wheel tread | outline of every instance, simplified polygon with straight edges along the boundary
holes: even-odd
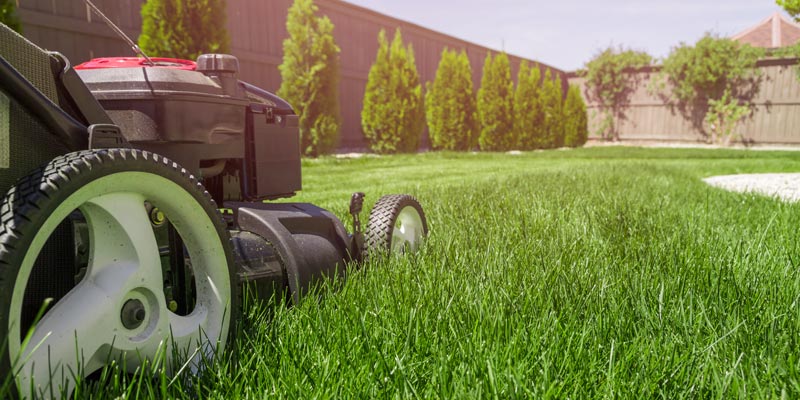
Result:
[[[48,203],[69,194],[63,190],[75,186],[74,181],[105,164],[137,161],[140,166],[142,162],[148,162],[158,165],[162,172],[165,167],[180,175],[186,188],[191,190],[199,201],[206,202],[204,206],[218,225],[224,246],[229,246],[230,241],[222,214],[217,211],[217,206],[210,194],[198,180],[188,171],[169,159],[146,151],[135,149],[103,149],[80,151],[59,156],[19,180],[8,190],[0,203],[0,293],[10,296],[14,288],[21,258],[20,249],[27,249],[26,240],[35,233],[36,226],[49,216],[44,214]],[[231,335],[235,330],[241,299],[235,272],[232,272],[231,279],[233,315],[231,319]],[[5,376],[10,370],[10,363],[6,354],[0,348],[0,375]],[[0,324],[7,324],[9,311],[6,307],[5,300],[0,299]],[[0,333],[0,344],[6,339],[5,334]],[[234,265],[233,259],[229,258],[230,266]],[[2,333],[6,330],[5,326],[0,329]]]
[[[388,253],[391,249],[391,240],[393,231],[397,216],[404,207],[411,205],[417,206],[423,220],[424,230],[427,235],[427,224],[424,213],[417,199],[411,195],[403,194],[392,194],[381,197],[370,212],[368,221],[365,240],[367,249],[367,254],[382,253]]]

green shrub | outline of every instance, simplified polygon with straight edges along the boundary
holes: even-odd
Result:
[[[580,93],[580,89],[576,86],[570,84],[564,106],[564,146],[571,147],[579,147],[585,144],[588,138],[588,119],[586,105]]]
[[[798,20],[798,16],[800,15],[800,0],[776,0],[776,4],[780,6],[796,20]]]
[[[737,124],[749,113],[749,108],[741,103],[731,95],[730,91],[725,91],[720,99],[716,100],[709,100],[709,109],[705,116],[705,122],[711,134],[711,142],[716,143],[720,142],[724,145],[730,145],[735,135],[734,131]]]
[[[230,42],[226,28],[226,2],[221,0],[148,0],[141,8],[142,22],[142,31],[138,40],[140,48],[151,57],[169,57],[194,60],[202,53],[228,53]]]
[[[542,142],[543,148],[557,148],[562,146],[564,138],[563,125],[563,98],[562,85],[560,77],[552,78],[549,68],[545,74],[542,90],[541,102],[544,116],[543,121],[543,129]]]
[[[504,151],[513,148],[517,142],[514,138],[513,125],[513,113],[514,87],[511,75],[509,59],[505,53],[501,53],[493,58],[490,52],[485,60],[482,79],[477,102],[478,113],[481,129],[479,140],[481,150],[488,151]]]
[[[600,126],[598,134],[605,139],[614,140],[619,140],[619,135],[615,121],[624,119],[626,109],[630,101],[630,97],[640,82],[638,75],[629,73],[631,69],[639,68],[648,65],[652,62],[652,57],[645,53],[621,48],[607,48],[594,56],[585,66],[581,73],[586,79],[586,92],[588,97],[597,103],[601,117]]]
[[[469,60],[465,52],[458,53],[444,48],[437,71],[435,80],[429,84],[425,100],[426,115],[432,148],[439,150],[468,150],[477,146],[478,129],[476,118],[476,103]]]
[[[764,51],[730,39],[706,35],[693,46],[682,44],[672,50],[668,57],[664,60],[661,74],[662,88],[668,83],[671,96],[670,100],[691,120],[697,129],[706,132],[705,118],[712,101],[719,101],[727,93],[740,103],[747,105],[757,93],[759,74],[755,67],[758,59],[764,55]]]
[[[415,152],[418,148],[419,140],[425,125],[422,89],[416,67],[413,46],[404,47],[401,33],[398,28],[390,47],[387,42],[385,32],[381,31],[379,35],[379,48],[376,60],[370,70],[366,87],[361,117],[364,134],[371,150],[378,153]]]
[[[315,16],[318,9],[312,0],[295,0],[294,4],[290,7],[287,20],[287,29],[289,36],[283,43],[284,58],[279,68],[281,73],[282,81],[278,94],[290,103],[300,118],[299,125],[301,140],[301,151],[307,156],[316,156],[333,151],[337,143],[340,128],[339,101],[339,48],[336,44],[333,35],[333,25],[327,17]]]
[[[672,93],[677,101],[687,104],[706,105],[709,99],[720,99],[726,90],[732,90],[735,95],[747,86],[748,79],[754,75],[756,62],[763,54],[763,50],[726,38],[722,38],[706,35],[693,46],[684,44],[674,48],[664,61],[662,70],[672,87]]]
[[[16,0],[0,0],[0,22],[6,25],[18,33],[22,31],[21,23],[18,16],[16,12]]]
[[[517,142],[516,147],[521,150],[531,150],[545,147],[543,126],[544,122],[544,109],[541,103],[541,73],[538,67],[529,68],[527,61],[523,61],[518,72],[517,85],[514,97],[514,114],[513,129]]]

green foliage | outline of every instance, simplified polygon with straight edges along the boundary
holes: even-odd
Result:
[[[333,151],[337,143],[340,128],[339,101],[339,48],[336,44],[333,35],[334,26],[326,16],[316,17],[318,9],[312,0],[296,0],[289,10],[287,21],[288,38],[283,42],[284,59],[279,68],[281,73],[282,81],[278,94],[290,103],[300,118],[299,125],[301,140],[301,151],[308,156],[316,156]]]
[[[709,100],[709,109],[705,116],[705,121],[711,133],[711,142],[716,143],[720,142],[724,145],[729,145],[734,138],[734,131],[738,123],[746,116],[750,108],[742,104],[732,96],[730,91],[726,90],[721,98],[717,100]]]
[[[588,121],[586,105],[580,93],[580,89],[576,86],[570,84],[564,106],[564,146],[569,147],[579,147],[586,143],[588,136]]]
[[[482,79],[477,102],[478,113],[481,130],[479,138],[479,144],[482,151],[503,151],[512,149],[517,143],[514,138],[513,125],[513,117],[514,86],[511,77],[510,63],[506,53],[501,53],[494,58],[490,52],[485,60]]]
[[[663,61],[663,73],[667,76],[672,88],[672,93],[677,100],[686,104],[706,104],[709,99],[720,99],[725,91],[730,91],[735,95],[741,92],[748,80],[756,73],[754,68],[758,59],[764,54],[763,50],[726,38],[722,38],[706,35],[693,46],[683,44],[673,49],[668,57]]]
[[[142,22],[142,31],[138,40],[140,48],[148,55],[154,57],[169,57],[194,60],[202,53],[229,53],[230,40],[226,28],[226,2],[221,0],[148,0],[141,8]]]
[[[562,83],[560,77],[552,78],[549,68],[545,74],[542,89],[541,103],[544,113],[542,142],[543,148],[557,148],[563,146],[564,134],[563,96],[562,87]]]
[[[390,47],[387,42],[385,32],[381,31],[378,38],[379,48],[376,60],[370,70],[366,87],[361,117],[364,134],[371,150],[377,153],[415,152],[418,148],[419,140],[425,125],[425,111],[423,102],[422,89],[416,66],[413,48],[410,44],[405,48],[400,30],[398,28]]]
[[[720,38],[707,34],[693,46],[684,44],[674,48],[663,63],[662,75],[671,89],[672,100],[677,101],[677,106],[693,123],[701,131],[706,131],[706,115],[712,101],[721,100],[726,93],[747,105],[757,93],[759,73],[755,67],[757,60],[765,54],[763,50],[725,38]]]
[[[586,65],[582,73],[586,79],[586,86],[587,96],[598,104],[601,115],[601,127],[599,135],[605,139],[618,140],[619,137],[615,120],[625,119],[625,111],[630,101],[630,97],[640,82],[634,74],[627,73],[629,70],[646,66],[652,62],[652,57],[646,53],[622,48],[614,48],[610,47],[596,54]]]
[[[543,129],[545,116],[544,108],[542,102],[541,72],[538,67],[530,68],[526,61],[522,61],[519,69],[513,107],[514,113],[513,130],[517,143],[516,147],[521,150],[530,150],[546,147],[545,138],[545,133]]]
[[[425,100],[426,115],[432,148],[439,150],[468,150],[477,146],[478,130],[476,118],[476,102],[472,79],[472,72],[468,57],[463,50],[459,53],[444,48],[437,71],[435,80],[429,84]]]
[[[12,29],[17,32],[22,32],[21,22],[16,12],[16,0],[0,0],[0,22],[6,25]]]
[[[776,4],[780,6],[787,12],[796,20],[800,20],[799,15],[800,17],[800,0],[776,0]]]

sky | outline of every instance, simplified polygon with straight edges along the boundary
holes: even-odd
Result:
[[[762,21],[781,8],[772,0],[559,0],[552,1],[531,0],[345,0],[360,6],[488,47],[545,63],[567,71],[579,69],[600,50],[612,45],[646,51],[656,57],[662,58],[669,54],[670,49],[682,42],[693,43],[707,32],[712,32],[725,36],[734,35]]]

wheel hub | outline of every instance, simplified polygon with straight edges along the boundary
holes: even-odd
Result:
[[[130,330],[134,330],[141,326],[146,317],[146,310],[144,305],[139,299],[131,299],[126,301],[121,310],[121,320],[124,327]]]

